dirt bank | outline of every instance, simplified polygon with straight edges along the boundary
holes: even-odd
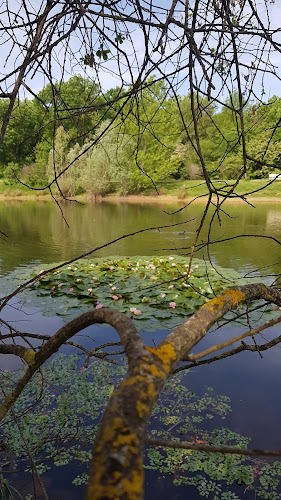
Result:
[[[100,195],[95,197],[85,194],[72,197],[68,200],[75,200],[84,203],[88,202],[93,203],[107,202],[116,203],[141,204],[172,204],[185,205],[192,202],[195,203],[206,203],[207,199],[207,196],[193,197],[187,197],[179,200],[177,196],[169,195],[135,195],[121,196],[116,194],[112,194],[101,197]],[[0,201],[11,200],[25,201],[28,200],[49,201],[54,199],[49,195],[19,194],[15,195],[11,194],[6,195],[2,193],[0,196]],[[250,196],[247,198],[250,203],[264,202],[263,203],[281,203],[281,197]],[[246,203],[239,198],[232,198],[227,200],[227,203]],[[56,196],[55,198],[60,202],[64,202],[64,199]]]

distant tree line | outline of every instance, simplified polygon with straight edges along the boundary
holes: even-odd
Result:
[[[151,185],[151,179],[155,182],[171,179],[200,179],[201,171],[198,164],[198,154],[192,146],[194,135],[189,94],[183,97],[171,95],[163,82],[151,80],[142,93],[141,100],[136,96],[125,100],[125,91],[117,87],[102,94],[99,85],[88,79],[78,75],[52,87],[49,83],[34,99],[19,100],[13,111],[0,152],[0,176],[8,187],[15,184],[18,178],[30,187],[42,187],[62,172],[67,165],[74,163],[60,178],[60,189],[63,194],[71,195],[86,192],[94,194],[138,192]],[[203,156],[211,179],[235,179],[243,165],[242,145],[239,141],[237,114],[232,111],[239,97],[235,94],[224,102],[222,107],[203,99],[197,106],[198,131]],[[278,164],[281,154],[281,131],[276,126],[276,117],[280,116],[281,98],[275,96],[264,102],[246,102],[244,109],[245,133],[248,155],[254,159],[248,163],[248,177],[260,179],[275,171],[269,166]],[[0,98],[0,112],[1,120],[6,115],[8,101]],[[184,115],[185,129],[179,112]]]

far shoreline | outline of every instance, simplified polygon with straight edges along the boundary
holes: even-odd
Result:
[[[102,196],[98,195],[96,196],[85,194],[74,196],[70,196],[66,199],[60,196],[55,196],[54,198],[48,194],[6,194],[0,193],[0,201],[53,201],[55,200],[62,203],[75,201],[82,203],[101,203],[105,202],[116,203],[139,204],[178,204],[179,206],[194,203],[205,204],[207,199],[207,195],[198,197],[194,196],[195,197],[188,196],[179,200],[178,195],[169,195],[165,194],[153,195],[146,195],[142,194],[122,196],[117,194],[111,194]],[[281,192],[279,196],[248,196],[246,201],[238,197],[227,199],[227,203],[252,203],[262,202],[265,203],[281,203]]]

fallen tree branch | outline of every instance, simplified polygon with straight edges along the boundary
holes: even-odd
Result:
[[[143,498],[143,452],[146,435],[147,421],[158,396],[167,379],[175,370],[178,363],[186,357],[191,349],[201,340],[216,321],[228,312],[242,304],[262,299],[281,307],[281,293],[279,289],[260,284],[252,284],[225,291],[202,306],[197,312],[165,338],[158,346],[152,348],[145,345],[132,320],[116,310],[104,308],[83,314],[65,325],[43,345],[36,351],[28,348],[23,357],[28,365],[26,372],[0,406],[0,420],[4,418],[33,375],[42,365],[53,354],[74,335],[87,326],[98,323],[107,323],[114,327],[118,333],[128,359],[128,370],[126,378],[113,393],[102,418],[95,441],[87,494],[88,500],[107,498]]]
[[[185,442],[177,442],[169,440],[169,441],[158,439],[147,438],[145,442],[147,446],[154,446],[166,448],[184,449],[212,453],[233,454],[249,456],[281,457],[281,449],[277,450],[249,449],[239,448],[235,448],[224,446],[216,446],[201,444]]]

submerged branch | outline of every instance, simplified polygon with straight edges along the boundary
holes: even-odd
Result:
[[[235,448],[224,446],[214,446],[210,445],[193,443],[185,442],[178,442],[167,440],[147,438],[145,442],[147,446],[154,446],[166,448],[170,448],[191,450],[212,453],[233,454],[237,455],[254,456],[277,457],[281,457],[281,449],[277,450],[251,449]]]

